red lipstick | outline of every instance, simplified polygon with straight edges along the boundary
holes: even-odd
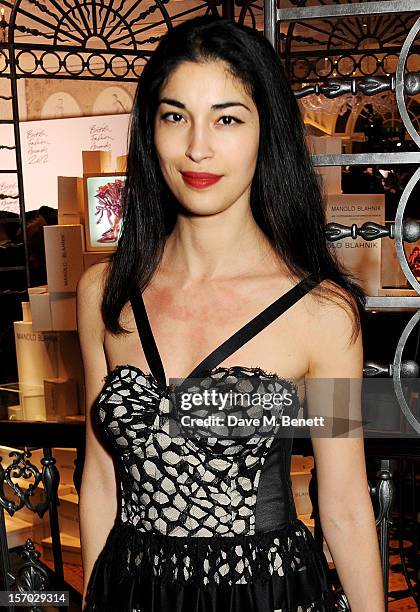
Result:
[[[189,185],[196,188],[202,189],[214,184],[219,181],[222,175],[218,175],[209,173],[201,172],[181,172],[184,182]]]

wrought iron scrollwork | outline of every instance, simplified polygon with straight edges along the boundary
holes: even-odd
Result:
[[[359,228],[356,223],[348,226],[337,223],[330,223],[326,224],[325,229],[326,236],[328,241],[333,242],[346,238],[351,238],[354,240],[361,236],[365,241],[370,241],[386,237],[393,239],[395,237],[394,228],[394,224],[384,226],[376,223],[368,221]],[[420,237],[420,223],[413,219],[407,219],[403,224],[402,231],[404,240],[408,242],[416,242]]]
[[[16,458],[5,468],[1,465],[2,457],[0,457],[0,504],[11,516],[24,506],[37,513],[41,519],[48,509],[54,496],[58,490],[59,480],[60,476],[56,466],[56,459],[53,457],[42,457],[41,462],[43,468],[41,473],[38,469],[30,460],[32,453],[28,451],[21,452],[17,451],[13,451],[8,455]],[[44,500],[36,505],[32,505],[31,498],[41,481],[44,488]],[[26,491],[11,479],[21,477],[27,479],[34,477],[34,484],[30,483]],[[15,502],[7,498],[5,492],[5,483],[9,487],[18,498],[19,501]]]
[[[21,593],[36,591],[44,591],[49,589],[50,583],[48,574],[44,567],[39,562],[40,553],[35,548],[31,539],[27,539],[20,555],[24,560],[23,564],[18,568],[13,586]],[[43,612],[43,608],[36,606],[31,606],[31,612]]]
[[[334,222],[326,224],[325,229],[325,233],[328,241],[333,242],[346,238],[351,238],[354,240],[361,236],[364,240],[371,241],[383,237],[390,236],[391,229],[386,226],[382,226],[374,222],[366,222],[360,227],[355,224],[348,226]]]
[[[53,552],[55,561],[61,562],[61,552],[57,553],[57,536],[59,542],[58,524],[57,520],[58,488],[60,477],[56,464],[56,460],[51,453],[51,449],[46,448],[40,461],[42,466],[41,472],[30,460],[32,453],[26,449],[22,452],[14,450],[9,453],[9,457],[13,457],[13,461],[5,468],[2,464],[3,457],[0,457],[0,528],[3,532],[0,536],[1,545],[0,566],[8,576],[7,585],[10,589],[22,592],[48,590],[49,586],[49,577],[46,570],[39,561],[40,554],[35,548],[33,541],[29,537],[20,553],[24,561],[17,571],[16,576],[12,576],[9,569],[7,543],[3,513],[5,509],[11,517],[19,510],[25,506],[42,518],[49,509],[51,526],[53,537]],[[43,486],[43,500],[35,505],[30,501],[41,482]],[[27,489],[23,489],[18,483],[14,482],[14,478],[34,479],[34,483],[29,483]],[[5,486],[16,496],[18,501],[14,501],[8,498],[5,492]],[[41,608],[32,605],[31,612],[41,612]]]
[[[378,501],[379,512],[375,518],[376,524],[378,527],[384,520],[389,524],[393,522],[389,519],[389,515],[394,496],[394,486],[391,473],[388,466],[387,469],[380,469],[377,475],[379,481],[374,485],[368,483],[369,491],[372,497]]]
[[[20,0],[12,4],[4,0],[0,4],[12,9],[9,22],[3,21],[0,25],[8,40],[9,52],[13,55],[11,59],[20,75],[66,79],[71,78],[137,81],[144,65],[151,56],[156,45],[161,39],[179,20],[203,14],[226,14],[229,7],[229,16],[240,23],[246,23],[255,30],[262,21],[263,11],[263,0],[200,0],[186,10],[178,11],[175,4],[169,0],[153,0],[145,10],[141,3],[126,3],[121,0],[98,0],[94,2],[74,0],[63,3],[49,1],[29,0],[29,7]],[[3,54],[1,74],[10,75],[10,63],[7,54]],[[30,44],[23,42],[16,37],[16,33],[30,34],[36,40]],[[30,67],[25,66],[30,58]],[[50,61],[55,67],[48,67]]]
[[[306,7],[307,0],[299,0],[291,3],[301,10],[279,9],[278,14],[280,19],[291,19],[286,33],[280,32],[277,38],[284,43],[281,55],[284,57],[287,71],[292,82],[311,81],[337,76],[347,77],[357,70],[360,74],[368,77],[374,74],[386,75],[394,71],[390,66],[396,64],[402,43],[407,36],[416,16],[415,0],[400,2],[400,11],[394,8],[391,15],[387,15],[386,6],[381,11],[368,7],[363,7],[363,3],[357,2],[356,6],[350,6],[348,0],[337,0],[333,3],[323,3],[318,11],[314,6]],[[305,43],[306,49],[300,49],[295,43]],[[306,18],[312,12],[315,18]],[[300,17],[289,18],[292,13]],[[299,27],[299,34],[295,33],[295,27]]]
[[[386,594],[388,592],[389,554],[389,550],[388,546],[389,540],[389,525],[393,523],[390,518],[390,513],[393,505],[395,494],[395,487],[391,467],[391,460],[383,458],[380,462],[381,466],[377,474],[378,480],[374,486],[368,481],[368,487],[371,497],[377,500],[378,506],[378,513],[375,519],[376,525],[380,527],[380,547],[384,588]]]
[[[305,96],[313,94],[319,95],[321,94],[328,98],[332,99],[349,93],[356,95],[359,91],[366,96],[373,96],[386,91],[396,91],[396,78],[392,75],[388,77],[375,75],[363,78],[356,77],[349,79],[336,79],[332,78],[320,83],[315,83],[294,91],[295,97],[299,99]],[[417,95],[420,91],[420,72],[411,72],[404,75],[404,89],[405,93],[411,96]]]
[[[381,377],[392,377],[394,372],[394,364],[381,364],[371,361],[366,361],[364,365],[363,372],[364,377],[368,378]],[[413,360],[403,360],[400,365],[400,369],[401,377],[406,378],[418,378],[420,369],[419,364]]]

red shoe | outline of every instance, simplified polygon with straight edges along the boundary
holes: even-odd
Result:
[[[104,243],[111,242],[115,242],[116,239],[115,239],[113,235],[111,236],[103,236],[97,240],[97,242]]]
[[[119,223],[115,228],[111,228],[102,234],[101,238],[98,239],[97,242],[105,243],[110,242],[114,242],[118,239],[119,227]]]

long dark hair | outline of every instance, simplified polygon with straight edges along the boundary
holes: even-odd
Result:
[[[161,87],[174,69],[184,62],[221,61],[226,63],[232,75],[238,77],[258,108],[260,125],[260,142],[256,167],[251,187],[250,205],[255,221],[266,235],[274,249],[291,273],[300,279],[312,272],[320,273],[334,283],[323,283],[314,288],[313,292],[337,296],[348,303],[354,316],[352,337],[357,335],[360,325],[360,315],[365,303],[365,293],[328,248],[325,233],[324,197],[305,142],[305,128],[297,102],[287,79],[279,56],[265,37],[259,32],[221,17],[203,16],[186,21],[170,30],[161,40],[140,76],[130,121],[126,184],[122,199],[123,226],[117,249],[112,255],[105,282],[102,306],[102,315],[106,329],[114,334],[128,332],[119,324],[119,316],[132,291],[143,291],[151,279],[161,259],[167,235],[172,231],[177,218],[179,203],[168,187],[161,172],[153,141],[154,120]]]

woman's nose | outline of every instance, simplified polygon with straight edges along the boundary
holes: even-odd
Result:
[[[199,127],[195,126],[190,129],[189,139],[186,150],[186,156],[196,162],[200,162],[201,160],[212,156],[213,152],[209,130],[204,127]]]

